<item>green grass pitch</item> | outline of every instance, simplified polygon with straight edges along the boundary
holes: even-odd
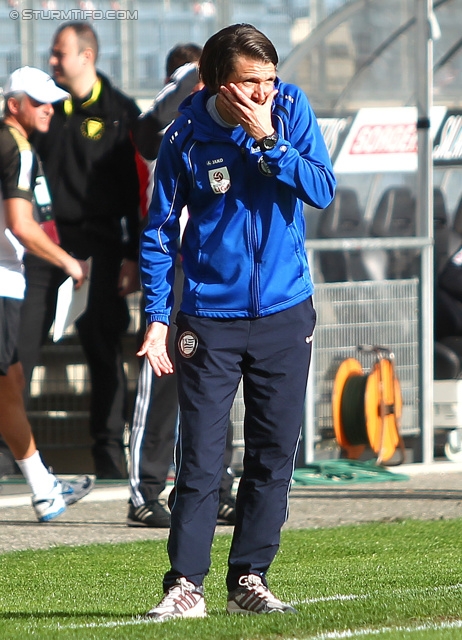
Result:
[[[0,556],[0,638],[7,640],[43,639],[122,640],[333,640],[345,638],[378,638],[382,640],[442,640],[462,638],[462,519],[430,522],[408,521],[283,532],[281,548],[268,576],[270,587],[279,598],[291,602],[299,611],[299,615],[231,616],[225,613],[226,593],[224,581],[230,535],[216,536],[213,547],[212,567],[205,583],[208,618],[201,620],[179,620],[158,624],[143,619],[142,615],[160,599],[163,572],[168,567],[165,540],[115,545],[111,544],[74,547],[57,547],[49,550],[14,552]]]

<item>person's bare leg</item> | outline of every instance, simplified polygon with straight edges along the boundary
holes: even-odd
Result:
[[[19,362],[10,366],[6,376],[0,376],[0,433],[4,439],[14,456],[15,460],[22,460],[31,456],[36,452],[36,445],[26,413],[23,400],[24,378],[21,365]]]
[[[10,365],[6,376],[0,376],[0,432],[13,455],[32,492],[32,504],[39,521],[45,522],[53,519],[65,511],[66,507],[61,484],[45,466],[39,455],[25,409],[23,397],[24,383],[24,376],[20,362]]]
[[[25,382],[21,363],[10,365],[6,376],[0,376],[0,432],[11,451],[19,467],[33,494],[32,504],[40,521],[47,521],[53,519],[65,510],[66,505],[72,505],[90,492],[94,483],[90,477],[85,475],[68,482],[59,481],[56,477],[44,464],[37,449],[31,426],[26,414],[23,396]]]

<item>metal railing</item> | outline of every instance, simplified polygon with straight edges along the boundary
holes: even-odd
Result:
[[[381,305],[382,316],[379,325],[370,313],[362,328],[369,323],[369,336],[349,335],[350,344],[338,345],[338,354],[340,358],[363,341],[381,343],[389,339],[397,340],[396,336],[382,336],[379,329],[397,323],[398,330],[406,325],[407,337],[401,345],[402,350],[407,346],[408,351],[415,360],[413,374],[409,377],[408,394],[411,404],[408,408],[413,417],[409,424],[409,430],[418,428],[422,435],[424,462],[433,462],[433,427],[431,411],[425,415],[426,408],[433,405],[433,389],[425,380],[433,380],[433,342],[429,343],[422,337],[433,333],[433,281],[428,275],[428,263],[433,264],[433,239],[425,237],[405,238],[359,238],[306,240],[306,248],[310,265],[316,265],[316,255],[323,251],[352,251],[407,250],[416,251],[420,256],[420,276],[404,280],[372,280],[364,282],[332,283],[315,283],[315,305],[324,298],[350,290],[354,302],[354,292],[367,287],[371,293],[376,288],[378,296],[370,295],[364,305],[375,306],[377,311],[378,300],[384,300],[383,296],[387,296],[385,305]],[[316,400],[320,391],[316,388],[319,383],[316,374],[316,350],[324,344],[319,339],[323,321],[321,312],[317,328],[316,347],[313,354],[314,359],[308,383],[305,416],[304,446],[305,462],[311,463],[315,458],[317,407]],[[402,318],[396,314],[396,305],[403,303],[403,296],[412,294]],[[395,349],[395,345],[385,345]]]

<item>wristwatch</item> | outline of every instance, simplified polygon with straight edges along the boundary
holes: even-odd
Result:
[[[260,148],[263,152],[272,150],[276,145],[278,141],[279,137],[278,133],[274,131],[271,135],[267,136],[264,137],[259,143]]]

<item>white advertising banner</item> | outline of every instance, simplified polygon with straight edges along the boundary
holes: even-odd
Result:
[[[338,173],[413,172],[417,170],[417,107],[392,107],[390,108],[364,108],[359,110],[334,164],[334,171]],[[434,138],[440,126],[446,112],[446,107],[433,107],[431,114],[431,122],[430,135]]]

